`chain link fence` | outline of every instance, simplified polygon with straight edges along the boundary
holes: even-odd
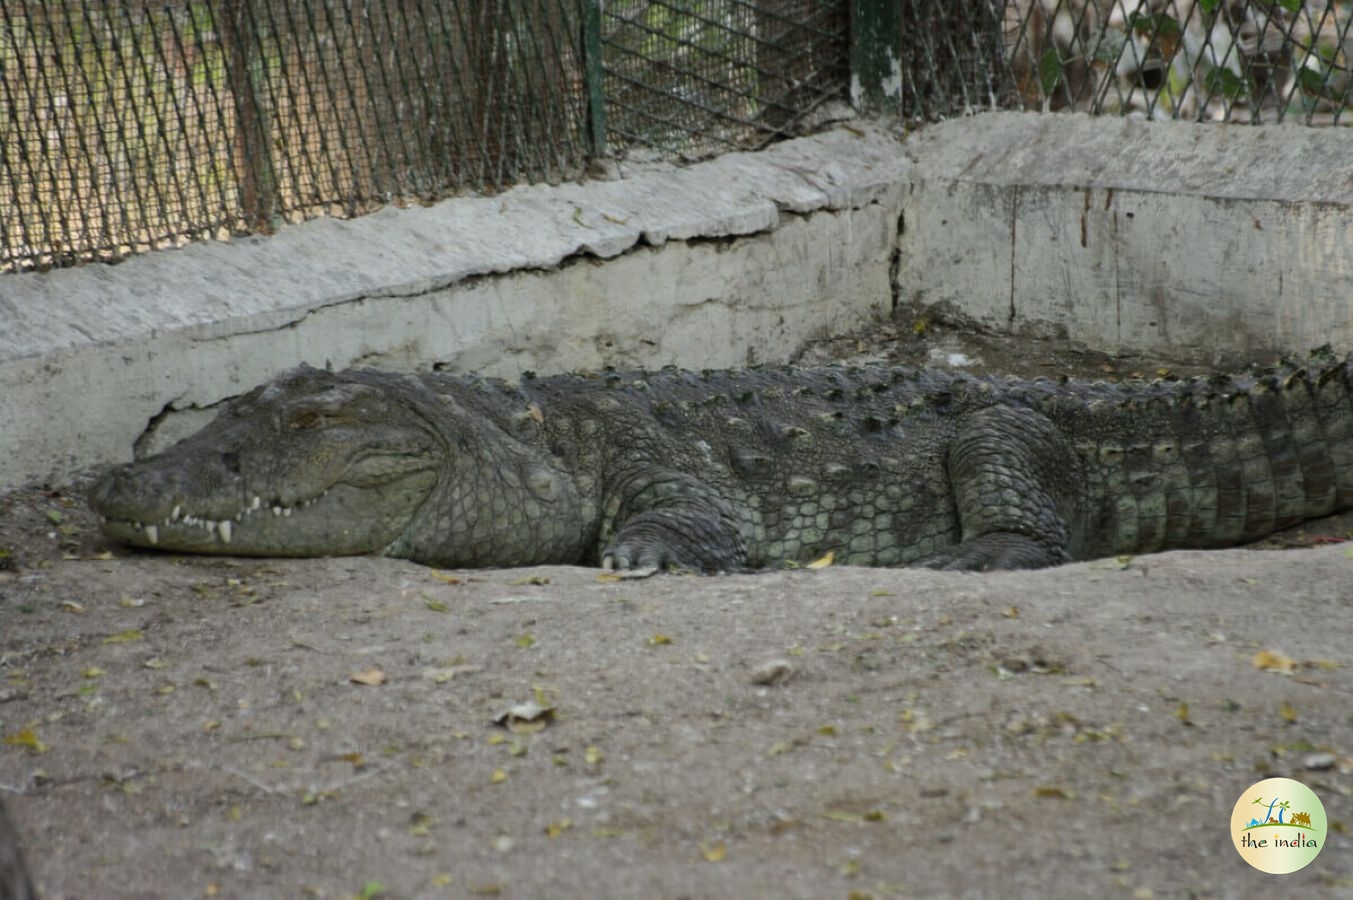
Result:
[[[1004,34],[1019,104],[1026,108],[1140,115],[1155,119],[1256,123],[1348,124],[1353,97],[1353,33],[1353,3],[1330,0],[1015,0],[1004,7]]]
[[[490,191],[524,181],[554,181],[581,176],[589,157],[605,146],[620,152],[646,147],[683,157],[758,146],[784,133],[825,99],[844,96],[847,82],[845,3],[787,0],[684,2],[625,0],[593,5],[572,0],[384,0],[203,0],[195,2],[145,0],[0,2],[0,270],[45,268],[92,260],[114,261],[143,250],[260,231],[319,215],[353,216],[388,203],[429,202],[462,190]]]
[[[1352,0],[594,0],[0,0],[0,272],[121,259],[142,250],[263,231],[318,215],[353,216],[389,203],[430,202],[461,191],[493,191],[515,183],[580,177],[592,157],[619,154],[695,158],[732,149],[751,149],[810,127],[859,86],[860,20],[869,15],[891,49],[882,86],[906,118],[928,120],[990,108],[1063,109],[1197,120],[1346,124],[1353,86],[1350,71]]]

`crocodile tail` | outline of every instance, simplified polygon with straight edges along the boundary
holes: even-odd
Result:
[[[1190,474],[1201,476],[1194,484],[1203,488],[1200,506],[1193,510],[1184,546],[1214,546],[1252,541],[1305,520],[1353,507],[1353,377],[1348,360],[1330,360],[1313,354],[1307,365],[1287,364],[1254,376],[1209,383],[1210,389],[1195,394],[1181,421],[1185,435],[1198,442],[1185,454],[1191,457]]]
[[[1305,520],[1353,507],[1353,366],[1317,352],[1301,364],[1290,363],[1248,376],[1214,376],[1141,390],[1123,388],[1116,403],[1101,403],[1079,445],[1083,458],[1090,454],[1089,495],[1096,498],[1086,532],[1090,556],[1185,547],[1217,547],[1252,541]]]

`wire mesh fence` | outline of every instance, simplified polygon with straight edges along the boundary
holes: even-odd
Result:
[[[849,5],[815,0],[786,0],[774,3],[728,2],[724,0],[624,0],[605,4],[602,21],[608,142],[619,151],[644,146],[692,157],[722,150],[757,147],[790,132],[795,122],[826,101],[843,96],[848,79]]]
[[[1197,120],[1346,124],[1352,98],[1353,0],[630,0],[28,0],[0,0],[0,272],[118,259],[142,250],[259,231],[318,215],[352,216],[388,203],[428,202],[458,192],[577,177],[595,154],[657,154],[690,158],[763,144],[802,129],[825,104],[851,97],[859,17],[886,7],[896,53],[888,85],[906,118],[933,119],[992,107],[1113,113]]]
[[[1022,106],[1037,109],[1073,109],[1099,113],[1139,114],[1150,118],[1259,123],[1347,124],[1352,103],[1353,3],[1330,0],[1015,0],[1004,7],[1004,29],[1012,73]]]

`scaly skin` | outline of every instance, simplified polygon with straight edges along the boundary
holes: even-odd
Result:
[[[206,429],[158,456],[110,471],[92,490],[91,501],[109,535],[133,544],[194,552],[287,556],[377,553],[454,567],[600,562],[627,570],[735,571],[812,560],[832,550],[838,562],[867,565],[920,565],[969,570],[1031,568],[1108,555],[1236,544],[1353,505],[1353,420],[1349,364],[1324,356],[1248,376],[1120,385],[982,378],[906,368],[826,368],[571,375],[509,382],[441,375],[405,376],[362,370],[333,374],[302,366],[236,400]]]

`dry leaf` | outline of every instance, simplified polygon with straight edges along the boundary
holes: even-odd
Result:
[[[550,583],[550,577],[543,575],[536,574],[513,580],[508,583],[512,586],[524,586],[533,585],[535,586],[546,585]]]
[[[32,728],[25,728],[17,733],[3,737],[0,742],[7,745],[24,747],[34,754],[41,754],[46,752],[48,748],[37,736]]]
[[[818,570],[823,569],[832,565],[834,561],[834,551],[828,551],[820,557],[807,564],[805,568],[812,570]]]
[[[491,775],[490,782],[492,784],[499,784],[507,780],[508,775],[506,771],[502,769],[494,769]]]
[[[515,733],[534,733],[542,730],[554,719],[555,708],[551,706],[543,706],[534,702],[528,702],[515,705],[495,715],[493,719],[494,724],[504,727]]]
[[[651,646],[664,646],[672,644],[672,639],[668,636],[664,634],[656,634],[648,639],[648,644]]]
[[[135,629],[129,629],[110,636],[104,639],[103,643],[109,644],[128,643],[138,641],[142,639],[143,635],[142,631]]]
[[[716,863],[725,859],[727,854],[727,844],[721,840],[712,844],[702,843],[700,848],[702,855],[707,862]]]
[[[430,574],[436,579],[450,585],[459,585],[464,583],[464,579],[460,577],[433,569]]]
[[[552,839],[557,838],[565,831],[572,827],[573,823],[571,819],[566,818],[554,822],[548,823],[545,829],[547,836]]]
[[[1279,706],[1279,715],[1284,721],[1290,724],[1296,722],[1298,718],[1298,714],[1296,708],[1289,703],[1285,701]]]
[[[386,676],[384,672],[377,667],[372,667],[365,671],[350,674],[350,682],[370,686],[376,686],[383,685],[386,681]]]
[[[1261,670],[1274,671],[1284,674],[1290,674],[1295,666],[1295,660],[1279,652],[1271,650],[1261,650],[1251,659],[1254,667]]]

